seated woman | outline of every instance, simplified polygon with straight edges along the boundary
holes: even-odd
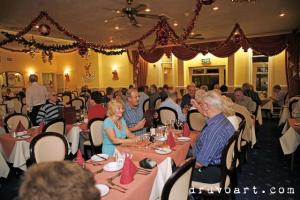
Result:
[[[124,111],[124,105],[121,101],[113,99],[108,104],[107,117],[104,121],[104,127],[103,125],[104,130],[103,139],[102,152],[111,156],[114,154],[115,150],[115,146],[121,144],[132,143],[136,141],[136,136],[130,132],[128,128],[127,127],[126,123],[122,116],[122,115]]]

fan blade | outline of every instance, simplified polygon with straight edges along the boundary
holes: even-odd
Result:
[[[155,19],[159,19],[163,17],[163,16],[151,14],[149,14],[137,13],[136,16],[139,17],[150,18]]]
[[[114,16],[106,19],[103,21],[107,20],[107,22],[106,23],[119,18],[125,17],[125,15],[117,15],[119,16]]]
[[[134,9],[138,12],[146,9],[147,7],[147,5],[145,4],[141,4],[137,5]]]
[[[128,15],[128,17],[130,21],[131,25],[138,27],[142,27],[141,26],[133,15]]]
[[[122,12],[120,10],[116,9],[109,8],[103,7],[100,9],[116,12],[114,13]]]

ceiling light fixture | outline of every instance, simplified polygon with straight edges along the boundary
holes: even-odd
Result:
[[[39,29],[39,25],[35,25],[35,28],[38,29]]]
[[[220,8],[216,6],[212,8],[214,11],[220,10],[218,9]]]
[[[255,3],[257,1],[255,0],[231,0],[232,2],[237,3],[247,2],[251,3]]]
[[[174,21],[173,26],[177,27],[175,26],[178,26],[178,24],[179,23],[175,22]]]
[[[114,28],[115,30],[119,30],[119,26],[115,26]]]
[[[146,12],[150,12],[152,10],[150,8],[146,8],[145,11]]]
[[[121,13],[120,10],[116,10],[116,13],[119,14]]]
[[[287,14],[283,13],[282,13],[278,16],[283,17]]]
[[[191,35],[194,35],[196,33],[192,32],[191,31]]]
[[[104,19],[104,23],[108,23],[108,22],[107,18],[105,21]]]
[[[113,43],[113,39],[111,37],[109,41],[111,43]]]

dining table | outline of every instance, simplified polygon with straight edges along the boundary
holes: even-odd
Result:
[[[108,160],[102,161],[101,165],[91,163],[91,160],[87,161],[86,167],[94,174],[97,184],[104,184],[117,189],[110,189],[109,193],[100,199],[113,199],[144,200],[142,199],[152,200],[159,199],[161,195],[164,186],[166,182],[172,174],[173,161],[177,167],[184,163],[188,152],[190,148],[195,142],[200,133],[192,130],[187,141],[178,141],[177,139],[183,131],[177,131],[175,134],[176,147],[171,148],[172,152],[160,154],[157,150],[166,147],[165,142],[157,141],[153,143],[145,141],[139,141],[135,143],[116,146],[116,152],[128,154],[132,156],[132,160],[138,168],[142,168],[139,165],[139,161],[145,158],[149,158],[157,163],[157,167],[153,168],[150,173],[145,174],[137,172],[132,182],[126,185],[120,184],[120,171],[113,172],[101,171],[104,165],[105,164],[114,160],[112,156]],[[114,187],[108,180],[108,178],[116,176],[113,183],[119,185]],[[119,186],[125,188],[127,190],[122,190]],[[123,192],[116,190],[120,188]],[[100,170],[100,174],[96,172]]]

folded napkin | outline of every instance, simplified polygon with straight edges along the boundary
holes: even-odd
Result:
[[[184,123],[183,132],[183,136],[188,137],[190,136],[190,130],[187,122]]]
[[[175,139],[171,130],[170,130],[168,135],[167,138],[166,144],[172,149],[176,146]]]
[[[21,132],[26,130],[23,125],[21,121],[19,121],[17,126],[15,130],[17,132]]]
[[[85,161],[80,150],[78,148],[77,154],[77,158],[76,156],[77,162],[81,167],[83,165]]]
[[[128,184],[134,180],[134,175],[135,175],[137,171],[137,167],[136,166],[130,158],[126,156],[125,161],[122,172],[121,173],[120,183],[123,184]]]

